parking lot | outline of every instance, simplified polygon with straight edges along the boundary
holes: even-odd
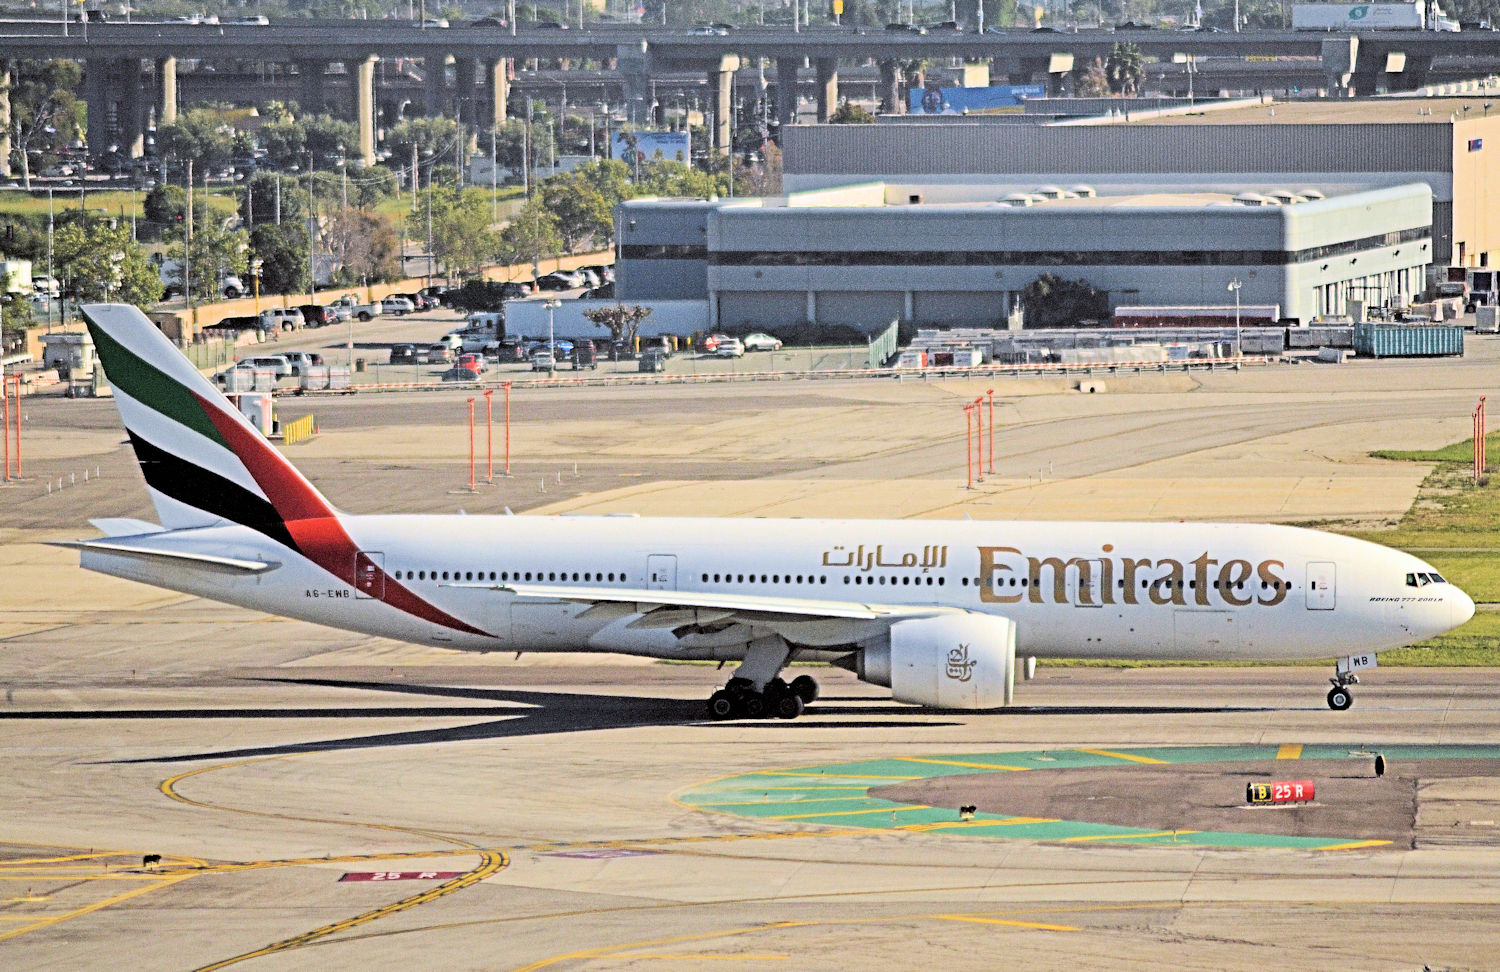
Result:
[[[450,332],[464,328],[466,314],[445,308],[397,316],[381,316],[367,322],[353,320],[320,328],[306,328],[292,332],[271,332],[263,343],[237,349],[237,360],[292,351],[312,351],[321,354],[327,364],[350,368],[355,386],[442,384],[450,362],[391,363],[392,347],[408,343],[423,350]],[[842,347],[787,348],[777,351],[751,351],[740,357],[726,358],[694,350],[680,350],[667,359],[662,373],[670,375],[703,376],[770,372],[860,369],[868,366],[868,350],[863,345]],[[580,371],[568,360],[559,361],[555,372],[533,370],[532,362],[487,362],[481,381],[544,382],[558,378],[639,374],[639,359],[633,356],[611,361],[608,330],[600,326],[593,334],[555,334],[558,342],[590,339],[599,350],[595,368]],[[508,335],[507,337],[546,343],[547,334]],[[651,340],[643,337],[640,343],[644,348]]]

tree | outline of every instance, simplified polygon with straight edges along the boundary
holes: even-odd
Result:
[[[187,193],[183,187],[160,183],[149,190],[143,201],[143,215],[146,221],[157,224],[165,228],[174,226],[182,221],[186,213]]]
[[[529,123],[519,119],[510,119],[495,128],[495,160],[498,165],[514,172],[520,172],[523,167],[523,154],[528,156],[532,181],[536,180],[538,162],[545,164],[552,159],[555,150],[551,125],[534,121]]]
[[[293,119],[288,119],[263,126],[260,132],[261,145],[271,166],[277,169],[286,169],[305,162],[307,151],[307,132],[305,126]]]
[[[324,234],[324,242],[332,258],[344,273],[349,283],[364,283],[398,279],[400,275],[400,251],[398,237],[390,219],[371,210],[349,208],[336,213],[329,222]]]
[[[0,354],[8,354],[24,340],[24,332],[32,323],[31,303],[26,299],[12,299],[0,306]],[[9,290],[9,274],[0,274],[0,290]]]
[[[60,226],[54,234],[54,261],[60,276],[64,293],[81,302],[115,301],[134,304],[144,310],[160,300],[162,288],[157,268],[151,263],[143,249],[131,240],[128,224],[96,218],[69,222]]]
[[[1098,58],[1094,58],[1087,64],[1077,80],[1075,92],[1078,97],[1106,97],[1110,92],[1109,79],[1102,60]]]
[[[242,230],[230,230],[227,225],[230,221],[209,210],[206,201],[200,196],[194,204],[192,238],[187,247],[190,278],[186,283],[190,284],[194,295],[218,294],[220,281],[228,274],[244,275],[248,256],[248,235]],[[182,242],[186,234],[186,225],[179,225],[178,229],[168,234],[168,238],[176,241],[172,255],[178,258],[178,266],[173,282],[179,289],[183,286],[180,258]]]
[[[308,243],[305,223],[294,221],[280,224],[268,223],[258,225],[250,232],[249,241],[250,256],[261,261],[260,286],[262,292],[280,294],[300,292],[305,284],[308,265]]]
[[[506,265],[537,264],[543,257],[556,254],[562,250],[563,242],[556,215],[545,208],[538,198],[532,198],[500,233],[497,250],[499,262]]]
[[[845,99],[840,103],[838,107],[829,117],[829,124],[875,124],[875,118],[865,109]]]
[[[385,147],[389,150],[392,163],[398,166],[410,166],[414,147],[416,151],[419,165],[424,167],[442,160],[453,165],[457,140],[457,125],[450,119],[438,117],[413,119],[401,122],[388,132],[385,139]]]
[[[1132,96],[1138,93],[1144,78],[1144,56],[1139,47],[1132,43],[1127,42],[1114,45],[1105,63],[1104,68],[1109,88],[1114,93],[1128,96]]]
[[[74,61],[55,60],[44,62],[23,62],[16,75],[17,83],[10,92],[12,148],[13,160],[20,170],[24,187],[29,189],[33,163],[42,168],[56,161],[61,150],[81,137],[86,113],[84,105],[73,94],[82,87],[82,66]]]
[[[630,188],[623,178],[625,164],[609,160],[599,160],[587,164],[572,172],[548,178],[540,185],[540,196],[543,206],[557,217],[559,229],[566,252],[575,252],[587,246],[607,245],[612,238],[614,205],[628,197]]]
[[[449,183],[428,185],[431,212],[432,253],[447,276],[453,272],[478,271],[496,250],[498,238],[490,223],[491,209],[487,192],[472,189],[461,193]],[[427,214],[425,208],[408,218],[412,236],[419,237],[425,235]]]
[[[1086,281],[1067,281],[1052,273],[1045,273],[1023,287],[1022,298],[1025,328],[1041,328],[1079,326],[1085,320],[1097,322],[1108,316],[1110,311],[1107,293],[1095,288]]]
[[[234,128],[212,109],[197,108],[182,113],[177,122],[159,126],[156,137],[158,153],[164,160],[178,164],[194,161],[201,176],[227,168],[234,151]]]
[[[615,306],[604,306],[590,309],[583,312],[583,316],[599,327],[604,327],[609,330],[612,343],[623,343],[633,345],[641,322],[652,314],[652,308],[639,305],[626,306],[622,303]]]
[[[308,117],[302,120],[306,141],[306,149],[319,163],[330,164],[337,159],[346,159],[355,152],[359,143],[358,129],[355,123],[334,118],[326,113]]]
[[[260,170],[250,177],[240,201],[238,211],[241,222],[252,228],[268,223],[282,222],[305,222],[308,204],[308,194],[296,178]]]

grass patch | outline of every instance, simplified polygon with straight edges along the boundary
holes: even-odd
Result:
[[[145,191],[113,190],[91,191],[84,196],[83,203],[89,211],[98,214],[129,219],[133,213],[137,219],[144,219],[143,208]],[[0,218],[45,219],[48,213],[48,198],[45,192],[17,190],[0,191]],[[235,199],[222,191],[210,192],[208,206],[211,211],[227,216],[235,212],[237,205]],[[78,192],[54,191],[52,205],[54,214],[81,208]],[[201,200],[201,190],[196,197]]]
[[[1473,437],[1433,450],[1377,450],[1370,453],[1371,457],[1401,461],[1440,462],[1454,462],[1468,464],[1473,462]],[[1486,451],[1500,445],[1500,432],[1486,434]]]

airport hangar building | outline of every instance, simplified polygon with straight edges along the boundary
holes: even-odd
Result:
[[[1488,183],[1500,174],[1490,163],[1500,149],[1500,110],[1490,116],[1481,98],[1421,98],[1247,106],[1140,121],[1027,125],[958,123],[795,126],[783,131],[786,197],[733,200],[634,200],[616,210],[620,299],[705,299],[711,326],[773,325],[806,321],[875,324],[897,318],[919,324],[999,324],[1008,318],[1024,285],[1046,271],[1107,290],[1111,305],[1233,305],[1227,286],[1238,278],[1242,305],[1278,305],[1283,316],[1303,320],[1344,313],[1350,298],[1395,305],[1421,294],[1428,265],[1488,266],[1500,250],[1500,227],[1488,207]],[[1032,195],[1031,206],[1006,197]]]

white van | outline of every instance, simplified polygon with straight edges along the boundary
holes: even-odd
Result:
[[[235,367],[269,371],[278,378],[290,376],[294,373],[292,365],[285,355],[274,355],[258,356],[240,360]]]
[[[306,322],[301,310],[294,308],[269,308],[259,312],[259,327],[261,331],[282,330],[294,330],[302,328]]]

